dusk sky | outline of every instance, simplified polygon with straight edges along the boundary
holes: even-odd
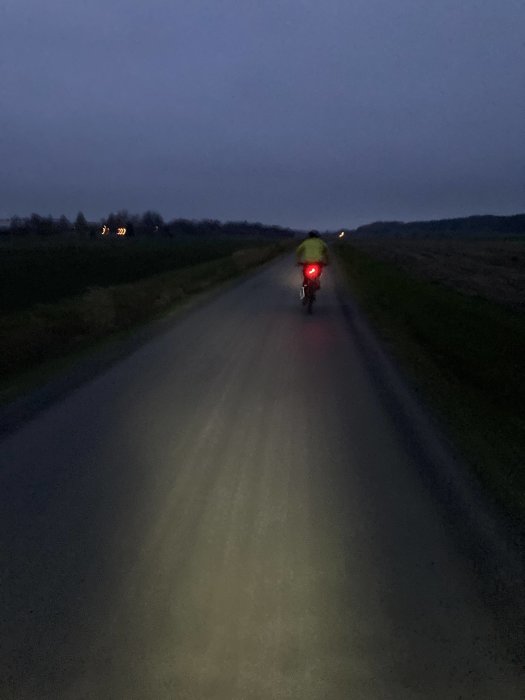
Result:
[[[118,209],[159,211],[167,220],[176,217],[258,221],[302,228],[352,227],[375,220],[441,218],[474,214],[511,214],[525,211],[525,1],[519,0],[1,0],[0,11],[0,218],[35,213],[74,216],[80,209],[92,221]]]

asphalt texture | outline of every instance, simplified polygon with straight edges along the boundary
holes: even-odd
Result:
[[[525,698],[525,678],[517,637],[509,642],[504,614],[487,597],[452,523],[428,484],[386,404],[338,301],[330,268],[326,272],[313,316],[306,316],[297,296],[301,273],[288,258],[279,260],[175,322],[172,327],[3,438],[0,444],[1,534],[1,698],[201,700],[278,699],[322,700],[507,699]]]

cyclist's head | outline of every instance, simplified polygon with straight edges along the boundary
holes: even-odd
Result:
[[[313,230],[309,232],[308,236],[311,238],[315,237],[319,237],[319,233],[317,231]]]

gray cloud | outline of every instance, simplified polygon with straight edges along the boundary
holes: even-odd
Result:
[[[525,6],[516,0],[442,0],[435,2],[418,0],[290,1],[228,0],[70,1],[7,0],[0,16],[0,191],[0,216],[38,212],[73,215],[81,208],[93,219],[121,206],[136,211],[154,207],[166,216],[259,220],[303,227],[351,226],[375,219],[407,219],[482,213],[512,213],[525,210],[525,195]]]

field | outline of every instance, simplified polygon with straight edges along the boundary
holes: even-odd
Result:
[[[521,519],[525,519],[525,330],[524,285],[520,283],[524,273],[525,241],[489,241],[389,240],[378,241],[362,240],[339,246],[337,251],[347,273],[350,285],[417,390],[431,404],[480,479],[506,508]]]
[[[392,262],[408,272],[427,280],[438,282],[470,296],[478,296],[518,310],[525,311],[525,239],[503,240],[451,240],[406,238],[374,240],[367,238],[358,238],[351,242],[361,250],[367,252],[375,258]]]
[[[131,283],[163,272],[184,268],[229,256],[237,250],[268,245],[267,241],[256,239],[187,239],[174,242],[127,240],[71,242],[57,237],[50,240],[25,239],[0,245],[0,315],[26,310],[37,304],[48,304],[79,295],[89,289]]]
[[[190,296],[238,275],[278,254],[290,244],[253,238],[216,238],[161,242],[113,241],[73,243],[58,239],[47,242],[28,240],[0,245],[0,402],[9,400],[27,383],[23,376],[45,367],[61,358],[74,357],[100,341],[166,313]]]

